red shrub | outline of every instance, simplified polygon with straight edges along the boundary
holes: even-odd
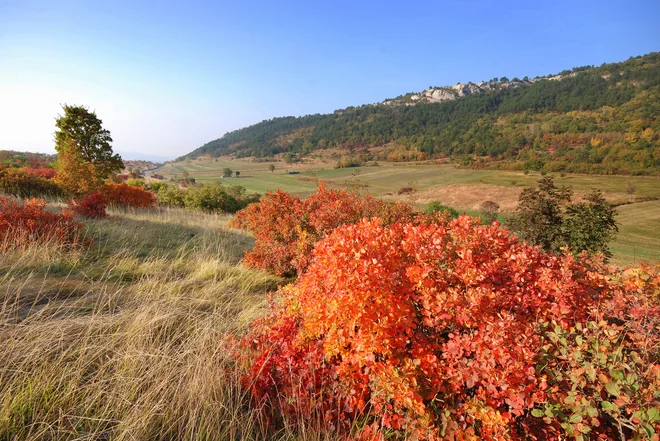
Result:
[[[97,192],[88,195],[77,201],[70,201],[68,204],[69,208],[73,210],[77,215],[89,218],[101,218],[106,217],[107,213],[106,212],[107,201],[101,192]]]
[[[39,168],[25,167],[21,169],[25,172],[38,177],[46,179],[51,179],[55,177],[57,173],[55,169],[51,168]]]
[[[157,196],[148,191],[122,183],[123,184],[106,183],[101,190],[109,204],[114,204],[126,207],[145,208],[152,207],[154,204]]]
[[[657,304],[660,278],[656,269],[635,277],[611,272],[597,262],[577,261],[571,256],[555,256],[520,242],[496,225],[481,227],[465,216],[445,224],[394,224],[388,227],[377,219],[340,227],[316,245],[311,264],[296,283],[280,290],[282,299],[242,342],[240,355],[247,358],[248,372],[243,381],[257,407],[263,410],[272,423],[323,422],[325,428],[348,431],[356,425],[363,428],[358,437],[381,440],[387,432],[394,439],[557,439],[590,432],[608,438],[621,429],[626,437],[649,436],[660,421],[657,409],[660,384],[660,311]]]
[[[34,243],[51,242],[67,246],[81,245],[81,236],[83,225],[75,220],[72,214],[65,212],[58,214],[47,211],[45,201],[41,199],[34,199],[26,200],[24,204],[10,197],[0,196],[0,248],[2,249],[22,247]]]
[[[375,198],[341,190],[330,190],[322,183],[315,193],[303,200],[296,196],[278,190],[274,193],[268,193],[259,202],[239,211],[233,221],[233,225],[253,232],[256,240],[253,250],[246,253],[244,260],[247,264],[257,268],[266,269],[279,275],[292,276],[303,271],[307,267],[312,248],[318,241],[339,226],[358,222],[361,218],[380,217],[386,224],[411,217],[414,213],[410,205],[389,203]]]
[[[53,181],[28,172],[26,168],[6,168],[0,170],[0,192],[20,197],[53,196],[57,196],[62,194],[61,188]]]

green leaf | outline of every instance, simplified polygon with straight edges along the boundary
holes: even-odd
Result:
[[[542,417],[544,416],[544,412],[542,410],[538,409],[533,409],[531,412],[531,414],[535,417]]]
[[[615,382],[609,382],[605,384],[605,388],[607,392],[616,397],[620,396],[620,389],[617,383]]]
[[[656,407],[652,408],[647,409],[647,414],[649,421],[650,422],[660,421],[660,409]]]
[[[649,438],[653,437],[653,436],[655,433],[654,427],[645,422],[642,422],[641,425],[643,427],[647,434]]]
[[[624,373],[622,371],[614,369],[610,369],[609,374],[610,372],[610,376],[614,378],[619,380],[623,380],[625,377]]]
[[[581,415],[577,414],[573,414],[569,419],[569,422],[574,423],[578,423],[582,422],[583,419]]]
[[[602,409],[607,411],[608,410],[618,410],[618,407],[612,403],[608,401],[602,401],[601,404]]]

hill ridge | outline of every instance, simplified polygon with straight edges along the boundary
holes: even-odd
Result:
[[[415,160],[450,156],[466,166],[491,167],[494,161],[501,167],[577,171],[592,173],[660,174],[660,154],[656,154],[660,129],[658,97],[660,93],[660,54],[656,52],[617,63],[580,67],[543,77],[515,79],[502,78],[476,83],[459,83],[453,86],[432,87],[421,92],[410,93],[378,103],[340,109],[332,113],[273,118],[226,134],[177,159],[206,156],[215,157],[231,154],[241,157],[268,157],[283,153],[301,157],[318,149],[337,148],[346,156],[359,157],[358,161],[346,161],[351,164],[366,160]]]

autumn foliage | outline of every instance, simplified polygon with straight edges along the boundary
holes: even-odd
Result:
[[[35,170],[53,170],[51,169],[10,168],[0,169],[0,192],[20,197],[33,197],[46,195],[53,196],[61,195],[62,190],[53,180],[40,175],[47,173],[33,172]]]
[[[106,217],[107,198],[99,191],[88,195],[78,200],[71,201],[67,204],[71,210],[78,215],[88,218],[96,219]]]
[[[8,196],[0,196],[0,249],[18,248],[35,243],[52,243],[68,247],[83,244],[81,236],[84,225],[76,221],[70,212],[52,213],[46,209],[46,202],[42,199],[27,199],[24,204]]]
[[[41,178],[47,179],[51,179],[55,178],[56,174],[56,170],[52,168],[38,168],[28,167],[24,167],[21,169],[25,172]]]
[[[280,289],[270,315],[255,324],[251,333],[240,342],[239,358],[246,363],[245,387],[249,390],[253,405],[276,427],[314,424],[361,439],[477,440],[530,439],[560,440],[570,436],[587,439],[643,438],[656,440],[660,425],[660,267],[618,272],[597,261],[549,254],[517,240],[496,224],[484,227],[465,215],[448,223],[390,223],[375,219],[339,227],[315,245],[309,265],[296,283]],[[239,222],[257,230],[257,246],[264,237],[271,239],[249,259],[254,263],[271,251],[279,251],[278,261],[263,262],[276,268],[299,268],[296,247],[308,227],[318,237],[333,225],[323,214],[344,213],[344,209],[323,210],[320,200],[341,206],[345,198],[321,188],[318,212],[301,210],[302,201],[280,192],[270,195]],[[263,213],[272,230],[277,206],[296,207],[277,216],[282,225],[275,234],[256,228],[256,213]]]
[[[305,199],[278,190],[274,193],[268,193],[260,201],[238,212],[233,221],[234,226],[253,232],[256,240],[254,248],[245,255],[244,262],[251,266],[268,270],[278,275],[291,276],[301,273],[308,266],[312,248],[318,241],[339,226],[358,222],[362,218],[379,217],[387,224],[408,218],[413,215],[413,210],[408,204],[390,203],[354,192],[329,189],[324,184],[320,184],[316,192]]]
[[[122,183],[118,184],[114,183],[105,183],[101,189],[101,192],[109,204],[111,204],[125,207],[140,208],[146,208],[154,206],[156,195],[150,192],[137,187],[132,186]]]

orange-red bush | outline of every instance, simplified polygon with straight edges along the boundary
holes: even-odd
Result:
[[[49,196],[57,196],[62,194],[61,188],[53,181],[29,172],[24,168],[6,168],[0,170],[0,192],[13,195],[20,197],[31,197],[48,195]]]
[[[47,179],[51,179],[55,177],[57,173],[55,169],[51,168],[41,168],[25,167],[21,169],[21,170],[32,175],[42,178]]]
[[[88,195],[79,200],[70,201],[68,204],[69,208],[78,215],[83,217],[96,219],[106,217],[107,213],[106,214],[107,201],[104,195],[100,191]]]
[[[105,183],[101,190],[109,204],[113,204],[126,207],[145,208],[153,206],[157,197],[151,192],[125,184]]]
[[[339,228],[315,245],[312,262],[296,283],[282,289],[271,314],[257,324],[240,346],[240,357],[247,357],[247,372],[243,384],[250,392],[253,402],[273,424],[320,423],[328,429],[359,432],[353,435],[363,439],[456,439],[564,439],[567,435],[612,438],[619,436],[651,438],[660,421],[657,406],[660,389],[660,346],[659,271],[647,268],[638,274],[620,274],[598,263],[548,254],[518,241],[496,225],[482,226],[465,216],[445,224],[396,223],[386,227],[378,218]]]
[[[259,202],[239,211],[233,221],[234,226],[253,232],[256,240],[254,248],[245,255],[244,262],[254,267],[268,270],[278,275],[292,276],[301,272],[307,267],[313,246],[323,237],[339,226],[358,222],[362,218],[379,217],[387,224],[413,216],[413,209],[407,204],[389,203],[375,198],[341,190],[332,190],[321,184],[315,193],[304,199],[279,190],[274,193],[268,193]]]
[[[66,246],[71,246],[82,244],[81,234],[84,226],[75,220],[72,214],[65,212],[58,214],[47,211],[45,201],[41,199],[30,199],[22,203],[10,197],[0,196],[0,248],[4,249],[21,247],[35,243],[50,242]]]

